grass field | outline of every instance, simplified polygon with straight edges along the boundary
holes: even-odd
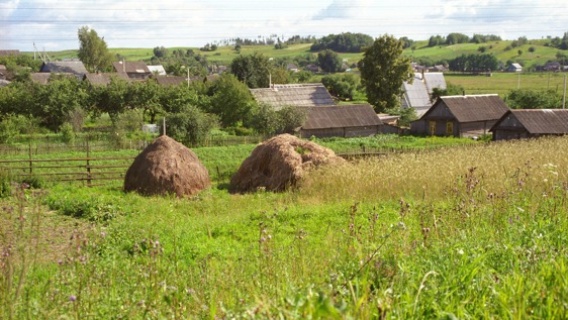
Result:
[[[207,319],[292,319],[477,318],[555,319],[568,317],[568,269],[568,199],[568,138],[555,138],[501,143],[479,144],[465,148],[446,148],[426,153],[406,153],[355,162],[345,166],[318,170],[310,174],[296,190],[278,194],[263,192],[234,196],[218,183],[191,200],[125,194],[117,187],[88,189],[59,185],[44,190],[14,189],[14,195],[1,200],[0,223],[1,257],[0,318],[11,319],[95,318],[134,319],[144,318]],[[222,158],[235,159],[245,155],[229,147]]]
[[[444,74],[446,82],[456,85],[462,86],[465,90],[467,94],[486,94],[495,93],[504,98],[511,90],[517,89],[540,90],[552,90],[561,95],[564,89],[564,74],[562,73],[492,73],[491,77],[483,76],[478,76],[455,74]]]

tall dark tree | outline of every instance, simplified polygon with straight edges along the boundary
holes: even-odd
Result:
[[[337,53],[332,50],[326,49],[318,53],[318,59],[317,57],[318,64],[323,71],[326,72],[333,73],[341,71],[343,62]]]
[[[244,56],[240,55],[233,60],[230,66],[231,72],[236,76],[238,80],[243,82],[250,88],[257,88],[268,87],[271,68],[269,59],[265,56],[258,53]]]
[[[112,66],[113,58],[112,54],[108,50],[107,45],[103,38],[100,38],[95,30],[85,26],[83,26],[78,31],[78,36],[80,44],[78,55],[79,59],[83,62],[88,71],[92,72],[103,71],[110,71]]]
[[[402,93],[402,85],[404,81],[409,81],[414,77],[409,58],[403,56],[403,43],[394,37],[389,35],[383,35],[375,40],[372,46],[365,50],[363,58],[358,65],[361,72],[361,81],[367,93],[368,102],[373,105],[377,112],[383,112],[386,108],[397,108],[400,104],[400,96]]]

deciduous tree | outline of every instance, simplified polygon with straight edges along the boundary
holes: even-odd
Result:
[[[402,93],[402,85],[404,81],[410,81],[413,77],[413,71],[410,63],[410,59],[402,55],[403,49],[403,43],[392,36],[388,35],[383,35],[375,40],[372,46],[365,50],[363,58],[358,65],[361,72],[361,81],[366,90],[368,101],[374,107],[377,112],[382,112],[388,108],[397,108],[400,104],[400,97]]]
[[[78,55],[79,59],[83,62],[88,71],[92,72],[103,71],[110,71],[112,66],[113,58],[112,54],[108,50],[107,45],[103,38],[100,38],[95,30],[83,25],[78,31],[78,36],[80,44]]]

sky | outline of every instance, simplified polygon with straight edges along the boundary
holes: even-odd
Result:
[[[540,39],[548,36],[561,37],[568,31],[568,0],[562,0],[327,0],[151,0],[0,0],[0,50],[15,49],[23,51],[34,51],[34,46],[39,51],[55,51],[79,48],[77,32],[83,25],[92,28],[106,41],[109,48],[197,47],[237,37],[255,39],[275,34],[285,39],[295,35],[320,37],[344,32],[363,33],[376,37],[386,34],[423,41],[433,35],[446,35],[453,32],[463,33],[470,36],[474,34],[493,34],[509,40],[524,36],[530,39]]]

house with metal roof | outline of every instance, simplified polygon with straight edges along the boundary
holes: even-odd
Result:
[[[568,110],[564,109],[518,109],[516,110],[510,110],[503,115],[490,130],[493,134],[493,140],[507,140],[514,139],[531,138],[543,136],[558,135],[564,135],[568,134]]]
[[[314,136],[319,138],[328,137],[346,137],[369,136],[380,133],[384,123],[379,118],[370,104],[361,104],[359,105],[325,106],[313,107],[309,108],[306,121],[300,129],[300,137],[307,138]]]
[[[253,96],[258,103],[262,103],[270,105],[277,109],[279,109],[285,106],[310,107],[335,105],[335,101],[322,83],[312,83],[310,84],[275,84],[268,88],[262,88],[250,89]]]
[[[404,108],[414,108],[418,117],[422,116],[433,104],[431,100],[431,95],[434,89],[437,88],[444,90],[447,88],[446,82],[443,73],[439,72],[416,72],[414,76],[412,83],[408,82],[404,82],[402,86],[403,94],[401,98],[401,106]]]
[[[441,136],[470,137],[479,136],[490,133],[488,132],[495,124],[509,109],[502,99],[497,94],[490,94],[488,95],[476,95],[446,96],[440,97],[432,107],[417,120],[411,123],[411,133]]]
[[[64,61],[60,61],[44,62],[40,69],[40,73],[48,73],[69,74],[73,74],[78,80],[82,80],[83,78],[88,72],[83,63],[79,60],[68,60]]]
[[[113,65],[114,68],[117,73],[125,73],[130,79],[135,80],[145,80],[149,78],[152,74],[148,67],[144,62],[140,61],[121,61],[117,62],[114,62]]]
[[[521,65],[518,63],[511,63],[508,67],[506,71],[509,72],[522,72],[522,65]]]

